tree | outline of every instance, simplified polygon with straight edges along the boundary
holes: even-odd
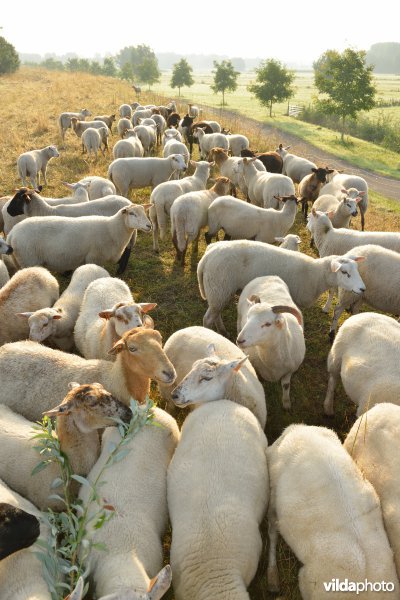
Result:
[[[185,58],[182,58],[181,60],[173,65],[173,71],[171,81],[170,83],[172,88],[178,87],[180,97],[180,93],[181,87],[185,86],[189,87],[193,85],[194,81],[192,75],[193,70]]]
[[[313,64],[315,85],[321,94],[328,96],[317,101],[318,107],[324,112],[337,115],[342,120],[341,139],[344,140],[345,122],[348,117],[356,120],[358,112],[371,110],[375,105],[375,99],[376,89],[373,83],[373,65],[367,66],[366,61],[366,52],[347,48],[341,54],[336,50],[328,50]]]
[[[155,83],[159,81],[161,76],[161,73],[158,67],[158,62],[155,56],[153,57],[146,57],[140,65],[138,65],[134,71],[136,73],[138,80],[142,83],[147,83],[150,89],[151,84]]]
[[[222,106],[225,106],[225,91],[235,91],[237,88],[237,79],[240,73],[234,69],[233,63],[229,60],[224,60],[219,63],[213,60],[214,68],[212,72],[214,75],[214,83],[211,87],[214,93],[222,92]]]
[[[280,62],[274,59],[269,59],[262,62],[256,70],[256,79],[257,83],[248,86],[248,90],[253,93],[262,105],[269,107],[269,116],[272,117],[272,107],[274,103],[282,102],[293,96],[295,90],[292,85],[295,77],[295,73],[287,68]]]
[[[366,62],[368,65],[373,64],[375,73],[400,74],[400,43],[396,42],[384,42],[382,43],[377,43],[372,45],[366,54]]]
[[[20,60],[18,54],[15,49],[13,45],[6,41],[5,37],[0,37],[0,74],[13,73],[19,68],[20,64]]]
[[[112,77],[116,77],[117,73],[117,69],[115,64],[113,58],[109,57],[105,57],[107,58],[104,58],[103,67],[103,71],[104,75]]]

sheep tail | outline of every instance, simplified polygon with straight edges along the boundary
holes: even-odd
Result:
[[[185,249],[187,244],[186,240],[185,231],[185,220],[182,216],[178,215],[173,219],[171,229],[174,228],[176,235],[178,248],[182,253]],[[174,231],[171,233],[174,234]]]

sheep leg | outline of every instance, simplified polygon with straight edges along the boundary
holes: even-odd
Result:
[[[269,591],[275,593],[279,592],[280,585],[279,584],[279,575],[277,565],[277,545],[278,537],[277,518],[274,506],[273,505],[273,501],[271,498],[268,513],[268,528],[269,548],[268,557],[267,580],[267,586]]]
[[[204,234],[206,243],[208,246],[212,241],[212,237],[213,237],[209,232],[205,232]]]
[[[157,216],[155,207],[156,206],[152,205],[149,210],[149,216],[152,223],[153,248],[154,253],[159,253],[159,249],[158,236],[159,232]]]
[[[364,212],[360,210],[361,216],[361,225],[362,231],[364,231],[365,221],[365,216]]]
[[[343,304],[339,304],[335,307],[333,317],[330,328],[329,335],[330,342],[333,343],[335,336],[338,324],[338,321],[343,312],[345,308]]]
[[[180,249],[178,245],[177,237],[177,233],[175,229],[173,236],[172,237],[172,241],[176,251],[176,258],[177,260],[182,262],[182,254],[184,254],[185,250],[183,253]]]
[[[118,275],[122,275],[125,271],[127,267],[133,246],[134,246],[136,241],[136,236],[134,232],[131,237],[120,258],[118,262],[117,276]]]
[[[227,332],[222,320],[219,309],[213,309],[209,307],[206,312],[203,318],[203,326],[212,329],[214,325],[219,333],[226,336]]]
[[[322,309],[322,310],[324,313],[328,313],[330,310],[335,293],[335,288],[330,288],[329,291],[328,297],[326,302]]]
[[[337,375],[331,372],[329,375],[327,391],[326,396],[324,402],[324,412],[326,416],[334,416],[334,393],[337,381]]]
[[[287,373],[281,380],[282,392],[282,401],[283,407],[287,410],[291,409],[290,393],[290,389],[291,373]]]

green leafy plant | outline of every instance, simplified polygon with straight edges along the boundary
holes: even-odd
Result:
[[[53,600],[60,600],[74,589],[77,581],[81,576],[86,580],[89,573],[89,556],[92,548],[107,551],[105,545],[93,543],[91,532],[100,528],[114,516],[114,508],[103,500],[100,491],[105,482],[102,480],[105,470],[126,457],[130,450],[127,446],[134,436],[145,426],[153,423],[152,402],[149,398],[142,406],[132,399],[130,406],[133,416],[128,424],[116,418],[116,422],[121,438],[117,444],[112,443],[108,459],[94,481],[73,473],[67,457],[61,450],[56,431],[50,418],[44,417],[42,422],[34,426],[36,432],[33,438],[39,443],[36,447],[42,459],[34,469],[32,475],[37,474],[51,463],[55,463],[59,466],[60,474],[52,483],[52,489],[61,491],[48,497],[64,503],[65,509],[58,513],[50,509],[43,514],[43,519],[49,528],[49,536],[47,540],[38,540],[36,544],[38,548],[36,554],[42,563],[44,576]],[[87,503],[83,504],[79,499],[74,499],[71,493],[72,480],[91,488]],[[98,510],[89,515],[89,507],[94,501],[98,506]],[[88,584],[86,584],[84,593],[86,593]]]

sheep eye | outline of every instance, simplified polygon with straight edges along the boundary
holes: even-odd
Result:
[[[341,270],[341,273],[347,275],[348,278],[350,278],[350,274],[347,272],[343,270]]]
[[[201,383],[203,381],[211,381],[212,379],[212,377],[202,376],[201,378],[200,376],[199,383]]]
[[[270,327],[271,325],[271,323],[267,322],[263,324],[262,327]]]
[[[137,350],[137,348],[133,347],[129,347],[129,351],[132,353],[136,352]]]
[[[122,317],[118,315],[115,315],[116,319],[120,321],[122,321]]]

